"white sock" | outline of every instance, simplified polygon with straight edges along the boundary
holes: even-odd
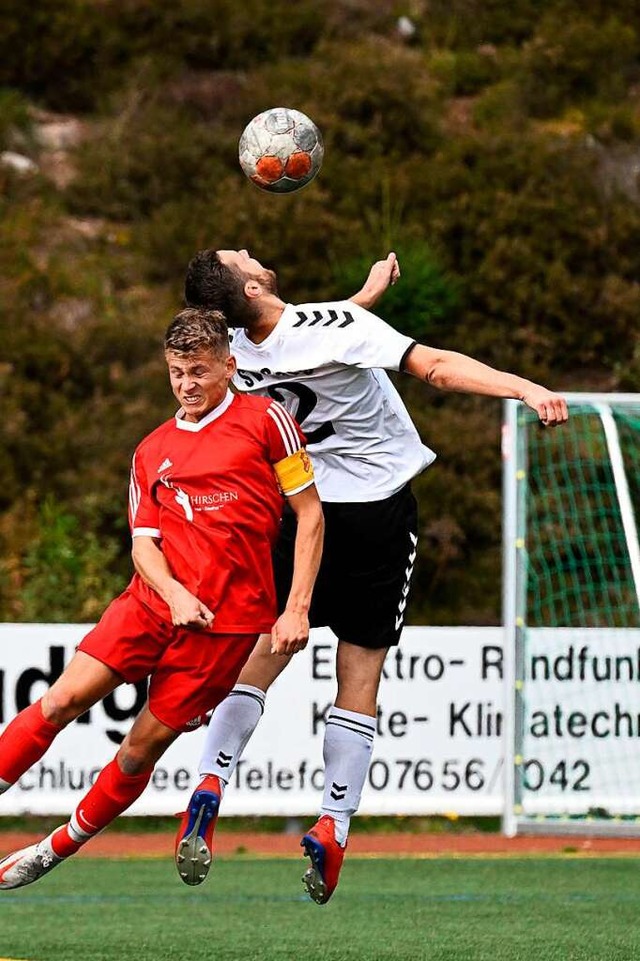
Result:
[[[226,698],[215,709],[208,727],[204,747],[199,766],[199,773],[216,775],[222,781],[226,783],[230,781],[238,761],[241,756],[263,713],[266,694],[260,689],[249,685],[237,684]]]
[[[325,769],[325,786],[321,813],[330,815],[335,821],[336,840],[344,846],[348,834],[351,816],[358,808],[372,753],[375,730],[375,717],[333,707],[329,712],[326,725],[323,750]]]
[[[60,829],[57,828],[37,844],[38,852],[46,862],[47,859],[57,863],[65,859],[54,851],[52,841],[54,834]]]

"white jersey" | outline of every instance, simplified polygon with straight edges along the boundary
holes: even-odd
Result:
[[[244,329],[238,328],[230,333],[238,368],[234,383],[241,391],[271,396],[290,410],[306,436],[313,462],[320,499],[330,502],[368,502],[390,497],[435,459],[435,453],[423,445],[407,411],[383,368],[399,370],[404,357],[415,342],[350,300],[317,304],[287,305],[277,325],[260,344],[252,343]]]

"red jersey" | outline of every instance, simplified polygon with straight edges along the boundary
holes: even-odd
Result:
[[[270,632],[277,615],[271,551],[277,535],[284,499],[273,466],[293,457],[304,445],[304,437],[291,416],[278,404],[268,399],[228,393],[224,401],[196,424],[176,417],[161,425],[138,445],[133,459],[130,489],[130,524],[133,537],[143,535],[161,539],[161,549],[176,579],[215,613],[212,631],[230,633]],[[128,590],[165,620],[171,620],[167,603],[135,573]],[[300,460],[310,468],[287,493],[296,493],[313,482],[313,471],[304,452]]]

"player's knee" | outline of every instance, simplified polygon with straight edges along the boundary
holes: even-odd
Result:
[[[351,677],[343,678],[338,680],[336,701],[335,705],[343,709],[372,716],[376,714],[379,685],[379,677],[361,675],[357,678]]]
[[[119,766],[123,773],[130,776],[136,775],[144,772],[154,765],[156,759],[155,753],[152,749],[151,745],[142,743],[134,744],[124,742],[117,755]]]
[[[175,732],[167,730],[152,732],[147,731],[143,736],[138,736],[132,731],[125,739],[118,753],[118,762],[123,773],[130,775],[140,774],[152,768],[176,736]]]
[[[71,689],[53,687],[42,698],[42,712],[45,719],[51,723],[64,727],[81,715],[90,705],[86,704],[86,699],[78,692]]]

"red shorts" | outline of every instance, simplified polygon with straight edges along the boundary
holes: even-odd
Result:
[[[204,716],[224,699],[234,685],[258,638],[259,634],[217,634],[177,627],[161,620],[126,590],[109,605],[98,624],[83,639],[78,649],[100,661],[120,675],[126,683],[135,683],[150,675],[148,700],[151,713],[162,723],[176,731],[194,730],[202,723]]]

